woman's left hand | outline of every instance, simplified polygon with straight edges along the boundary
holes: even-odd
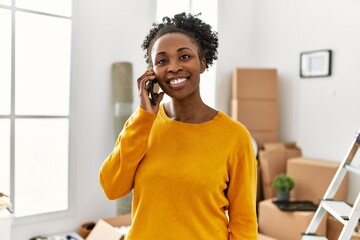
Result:
[[[140,107],[141,107],[149,112],[153,113],[157,113],[159,109],[160,103],[162,101],[164,93],[163,92],[157,93],[155,93],[156,100],[156,104],[154,105],[152,104],[150,99],[149,96],[148,82],[155,79],[155,74],[153,70],[149,69],[141,76],[137,79],[137,83],[138,91],[140,99]]]

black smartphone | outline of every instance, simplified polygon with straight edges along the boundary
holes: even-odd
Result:
[[[148,88],[150,96],[150,100],[153,105],[156,105],[157,97],[157,96],[154,91],[154,86],[156,82],[157,84],[157,80],[155,78],[154,80],[150,80],[148,84]]]

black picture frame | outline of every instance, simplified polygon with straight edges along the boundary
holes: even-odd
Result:
[[[332,66],[332,50],[328,49],[324,49],[326,50],[318,50],[302,52],[300,55],[300,77],[303,78],[324,77],[328,77],[331,76]]]

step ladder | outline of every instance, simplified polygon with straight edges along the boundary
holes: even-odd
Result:
[[[353,141],[347,154],[341,163],[321,201],[308,227],[302,237],[302,240],[327,240],[326,236],[317,236],[315,233],[326,213],[330,214],[344,225],[338,239],[339,240],[348,240],[350,239],[359,220],[360,216],[360,192],[352,206],[342,201],[337,201],[333,199],[339,187],[347,173],[354,174],[360,176],[360,167],[355,165],[353,161],[357,152],[360,147],[360,131],[359,131]]]

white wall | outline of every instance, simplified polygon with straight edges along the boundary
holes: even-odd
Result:
[[[229,81],[231,81],[230,70],[236,67],[274,67],[278,69],[280,93],[280,141],[296,141],[301,148],[304,156],[339,162],[343,159],[357,131],[360,127],[360,101],[358,101],[360,86],[360,14],[360,2],[356,0],[320,0],[316,1],[306,0],[276,0],[272,1],[258,0],[249,5],[251,16],[247,13],[244,5],[235,0],[220,1],[220,11],[219,36],[226,45],[222,49],[228,53],[225,58],[220,58],[218,64],[220,74],[218,80],[224,88],[218,93],[218,98],[226,99],[226,102],[218,102],[223,109],[228,110]],[[332,77],[303,79],[299,77],[299,58],[301,51],[331,49],[333,53],[333,72]],[[351,178],[350,189],[348,200],[353,202],[355,193],[359,191],[359,179]]]
[[[360,1],[356,0],[295,0],[291,1],[281,0],[228,0],[219,2],[219,23],[218,28],[220,41],[219,58],[217,65],[217,108],[229,113],[231,78],[233,69],[237,67],[275,67],[279,70],[280,100],[280,136],[283,141],[294,140],[301,147],[305,156],[335,161],[340,161],[355,133],[360,126],[360,103],[356,97],[360,86],[360,53]],[[97,177],[99,167],[114,145],[112,123],[111,88],[111,63],[118,61],[129,61],[133,63],[134,81],[146,68],[140,45],[155,16],[155,1],[125,1],[75,0],[74,4],[73,33],[71,131],[71,189],[72,197],[70,214],[54,219],[45,216],[35,223],[28,224],[16,222],[13,231],[13,240],[25,240],[37,234],[51,234],[77,230],[82,222],[116,214],[115,204],[105,198],[100,188]],[[329,78],[303,79],[299,78],[299,56],[302,51],[315,50],[324,48],[332,49],[334,53],[333,75]],[[352,178],[349,200],[359,190]]]

